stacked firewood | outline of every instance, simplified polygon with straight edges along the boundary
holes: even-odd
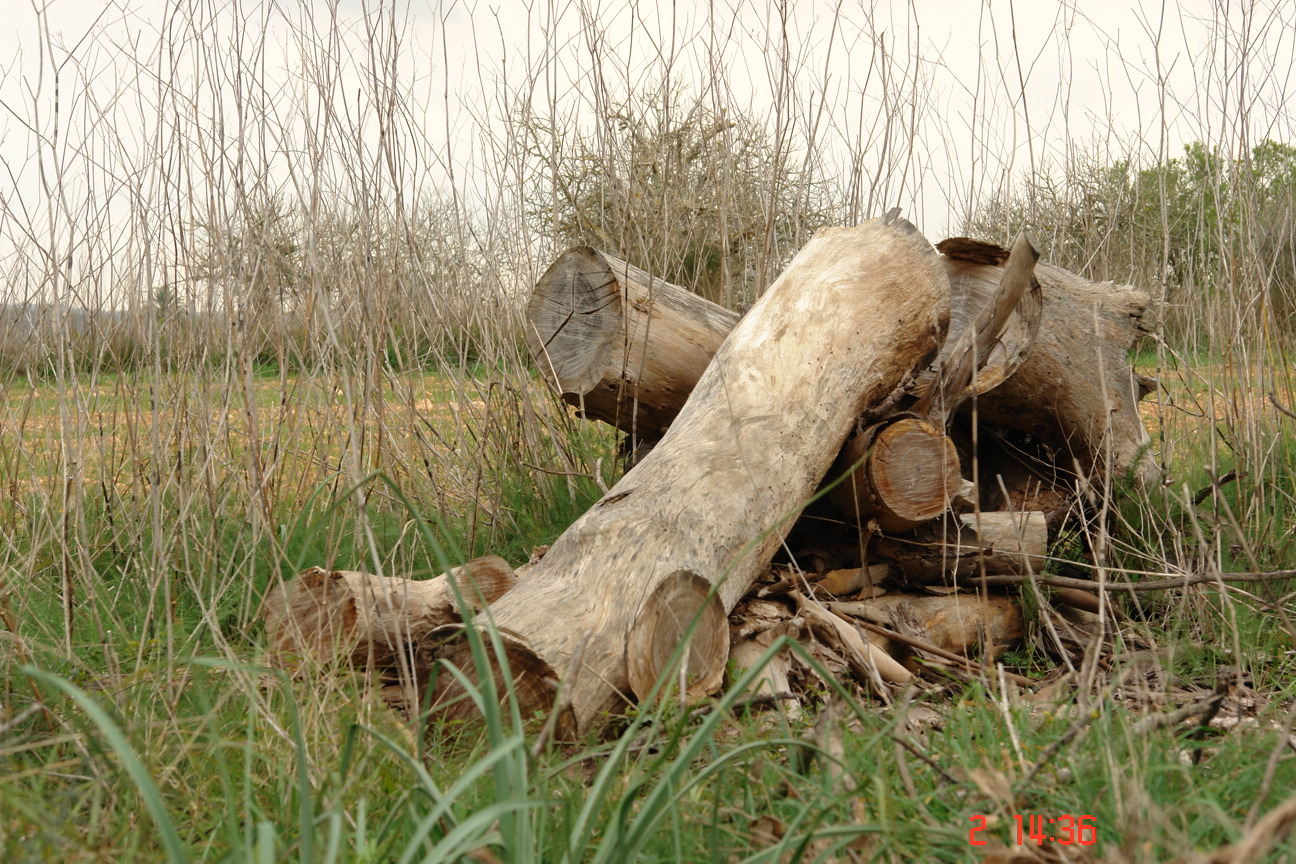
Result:
[[[986,589],[985,576],[1040,574],[1046,566],[1049,537],[1077,504],[1116,476],[1149,477],[1142,459],[1148,439],[1136,410],[1144,388],[1126,359],[1140,333],[1148,295],[1043,265],[1024,234],[1010,250],[958,237],[934,246],[895,213],[854,227],[819,231],[751,310],[741,317],[589,246],[562,254],[536,285],[528,311],[530,351],[546,382],[583,416],[624,430],[629,471],[590,509],[497,595],[499,561],[472,564],[450,577],[485,610],[475,625],[493,631],[526,709],[558,712],[562,729],[588,730],[650,694],[669,673],[687,698],[700,698],[724,686],[727,664],[740,669],[779,645],[799,644],[865,687],[906,681],[926,663],[964,671],[1006,649],[1023,631],[1014,598]],[[412,627],[410,587],[399,580],[338,583],[316,574],[279,588],[267,600],[267,630],[278,655],[314,655],[341,643],[355,662],[389,652],[407,667],[402,680],[425,681],[436,664],[456,664],[469,681],[478,679],[463,626],[447,618],[430,627]],[[762,685],[770,699],[791,695],[798,651],[783,651],[764,667]],[[431,698],[441,717],[471,714],[455,675],[441,674]],[[389,609],[378,650],[371,609]]]

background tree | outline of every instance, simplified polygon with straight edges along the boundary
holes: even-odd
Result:
[[[1091,152],[1078,154],[1061,170],[1039,172],[1033,179],[979,209],[971,220],[971,230],[978,235],[1004,240],[1023,225],[1033,231],[1046,256],[1053,262],[1094,279],[1127,281],[1163,294],[1168,332],[1175,338],[1199,337],[1205,322],[1202,312],[1218,305],[1261,317],[1255,323],[1292,332],[1296,296],[1296,147],[1268,139],[1236,158],[1200,141],[1187,145],[1182,156],[1138,169],[1126,160],[1108,164]]]
[[[828,188],[790,145],[786,134],[771,134],[764,126],[732,108],[715,108],[701,98],[685,97],[665,87],[652,92],[638,91],[620,103],[598,107],[592,131],[581,130],[573,123],[554,124],[524,114],[518,124],[545,179],[530,191],[529,215],[535,228],[561,245],[588,244],[618,256],[719,303],[732,306],[752,301],[814,231],[831,220]]]

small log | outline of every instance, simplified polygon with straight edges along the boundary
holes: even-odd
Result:
[[[905,635],[914,636],[942,650],[963,656],[979,655],[993,660],[1020,642],[1024,634],[1024,621],[1018,604],[1008,596],[964,593],[939,596],[929,595],[895,594],[859,601],[838,601],[827,604],[833,611],[858,617]]]
[[[537,282],[527,310],[528,349],[550,386],[586,417],[603,420],[639,439],[655,440],[662,436],[683,405],[722,342],[739,320],[739,315],[710,302],[677,285],[658,279],[619,259],[584,245],[563,253]]]
[[[850,471],[849,475],[828,492],[828,498],[861,526],[874,517],[883,530],[900,532],[940,516],[963,486],[957,449],[943,431],[920,419],[907,417],[893,423],[876,425],[853,436],[842,450],[827,479],[831,481]]]
[[[454,589],[476,610],[498,599],[517,583],[515,573],[503,559],[489,555],[427,580],[386,577],[353,571],[331,571],[316,567],[308,569],[293,580],[271,589],[265,598],[262,614],[272,658],[285,666],[293,657],[321,662],[342,659],[357,665],[393,666],[433,629],[461,620]]]
[[[961,514],[956,517],[927,525],[907,534],[874,537],[869,550],[882,558],[895,562],[905,577],[918,584],[928,584],[981,575],[1013,573],[1042,572],[1047,562],[1048,530],[1044,513],[1036,511]]]
[[[636,698],[644,699],[647,675],[631,679],[627,643],[630,631],[655,629],[640,623],[662,583],[684,570],[708,582],[727,614],[766,567],[800,509],[813,493],[863,410],[887,396],[924,358],[935,355],[948,311],[948,281],[933,249],[909,222],[889,219],[818,232],[726,339],[662,441],[559,538],[519,585],[490,607],[492,619],[505,643],[536,658],[536,667],[562,676],[578,730],[593,729]],[[437,649],[436,656],[473,676],[472,664],[462,636]],[[667,657],[677,646],[678,628],[662,629],[663,645],[635,649]],[[675,612],[681,621],[705,614],[706,601],[697,596]],[[450,675],[442,674],[434,701],[457,695]],[[577,643],[585,643],[582,666],[565,676]],[[690,656],[689,674],[705,681],[712,673]],[[522,706],[525,711],[548,709],[551,700]],[[722,669],[726,652],[707,653]]]

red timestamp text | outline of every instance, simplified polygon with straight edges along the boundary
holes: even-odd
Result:
[[[1097,828],[1096,817],[1092,815],[1072,815],[1066,814],[1053,817],[1038,814],[1026,815],[1014,815],[1017,845],[1024,845],[1032,842],[1038,845],[1048,842],[1063,845],[1094,845],[1097,841]],[[969,837],[970,845],[987,845],[988,841],[978,837],[978,833],[986,830],[988,816],[978,814],[970,817],[973,824]]]

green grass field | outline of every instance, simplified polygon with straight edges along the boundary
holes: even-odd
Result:
[[[1006,658],[1011,667],[1042,682],[1032,693],[995,680],[931,681],[888,704],[828,696],[832,708],[789,724],[777,711],[745,711],[744,682],[731,680],[708,712],[683,711],[670,700],[642,707],[606,740],[532,748],[540,721],[495,711],[484,728],[429,729],[388,709],[355,674],[339,669],[293,679],[268,668],[255,613],[266,585],[312,564],[427,576],[471,554],[495,552],[521,564],[532,545],[547,542],[600,494],[594,480],[534,470],[563,464],[584,473],[613,463],[612,436],[568,418],[524,373],[464,379],[429,373],[393,375],[379,388],[384,402],[349,406],[327,379],[256,376],[238,406],[201,412],[176,408],[215,392],[202,378],[132,374],[35,386],[12,381],[5,398],[3,461],[9,481],[3,508],[4,713],[0,725],[0,857],[4,860],[475,861],[965,860],[971,858],[1160,861],[1238,841],[1295,787],[1296,658],[1265,593],[1204,587],[1144,596],[1132,625],[1100,651],[1089,687],[1033,645]],[[1229,567],[1249,555],[1276,565],[1290,560],[1290,506],[1256,518],[1253,488],[1238,482],[1222,501],[1249,524],[1275,525],[1242,551],[1218,505],[1186,508],[1173,496],[1122,496],[1124,525],[1113,545],[1122,566],[1138,569],[1196,530]],[[1210,694],[1225,669],[1240,669],[1211,728],[1183,721],[1152,729],[1145,718]],[[1093,816],[1093,844],[1029,843],[1030,817]],[[510,438],[527,410],[526,428],[563,430],[561,437]],[[1187,477],[1198,477],[1203,452],[1185,448]],[[81,407],[71,430],[59,410],[71,401]],[[1296,846],[1284,840],[1267,860],[1286,860]],[[1025,817],[1025,847],[1017,847],[1016,815]],[[152,408],[148,393],[165,394],[166,411]],[[71,483],[66,453],[81,460]]]

